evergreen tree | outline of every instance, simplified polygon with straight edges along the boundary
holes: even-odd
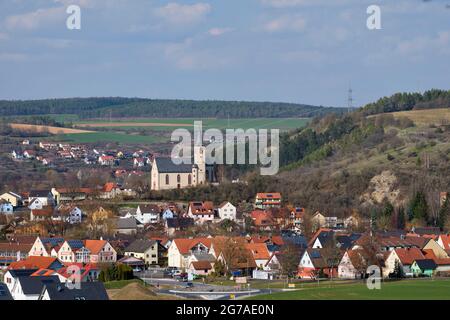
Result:
[[[448,220],[448,218],[450,210],[450,205],[448,200],[447,198],[439,210],[438,215],[437,226],[441,228],[442,229],[445,227],[446,223]]]
[[[398,209],[397,216],[397,228],[400,229],[404,229],[406,225],[405,216],[405,211],[403,207],[401,207]]]
[[[420,220],[427,221],[428,215],[428,207],[426,199],[424,193],[420,192],[416,192],[416,193],[411,202],[410,203],[410,207],[412,218],[415,219]]]

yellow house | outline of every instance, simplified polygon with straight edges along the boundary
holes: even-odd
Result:
[[[21,196],[13,192],[7,192],[1,195],[0,194],[0,199],[2,199],[9,203],[14,207],[17,207],[22,205],[22,202],[23,200]]]
[[[429,239],[429,240],[426,244],[422,249],[425,250],[432,250],[436,257],[440,259],[442,259],[449,258],[449,257],[445,250],[434,240],[433,239]]]

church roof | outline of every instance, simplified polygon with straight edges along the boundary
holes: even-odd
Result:
[[[155,158],[156,163],[158,170],[159,173],[192,173],[192,164],[183,164],[177,165],[173,163],[171,158]]]

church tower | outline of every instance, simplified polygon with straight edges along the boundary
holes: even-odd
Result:
[[[194,146],[194,165],[197,165],[198,168],[197,173],[197,184],[202,184],[206,183],[206,148],[203,146]]]

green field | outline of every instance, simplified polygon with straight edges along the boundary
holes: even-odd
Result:
[[[114,142],[128,144],[126,143],[135,144],[149,144],[167,141],[168,140],[161,137],[136,135],[119,133],[111,132],[94,132],[92,133],[66,134],[58,135],[53,138],[58,141],[64,141],[76,143],[84,143],[107,142]]]
[[[249,298],[251,300],[423,300],[450,300],[450,280],[407,280],[392,282],[383,282],[380,290],[369,290],[364,283],[352,284],[336,284],[330,285],[329,283],[315,287],[306,288],[293,291],[289,291],[260,295]]]
[[[243,119],[198,119],[176,118],[153,119],[149,118],[134,118],[132,119],[123,119],[110,121],[106,120],[75,121],[74,125],[91,125],[91,128],[95,128],[95,125],[101,124],[103,125],[114,124],[114,129],[123,129],[136,128],[136,125],[129,125],[134,123],[157,124],[172,124],[169,126],[163,126],[147,127],[153,130],[166,131],[170,130],[171,131],[177,128],[192,128],[195,121],[202,121],[204,129],[212,128],[223,129],[247,129],[251,128],[258,129],[272,129],[289,130],[303,127],[311,120],[306,118],[265,118]]]

